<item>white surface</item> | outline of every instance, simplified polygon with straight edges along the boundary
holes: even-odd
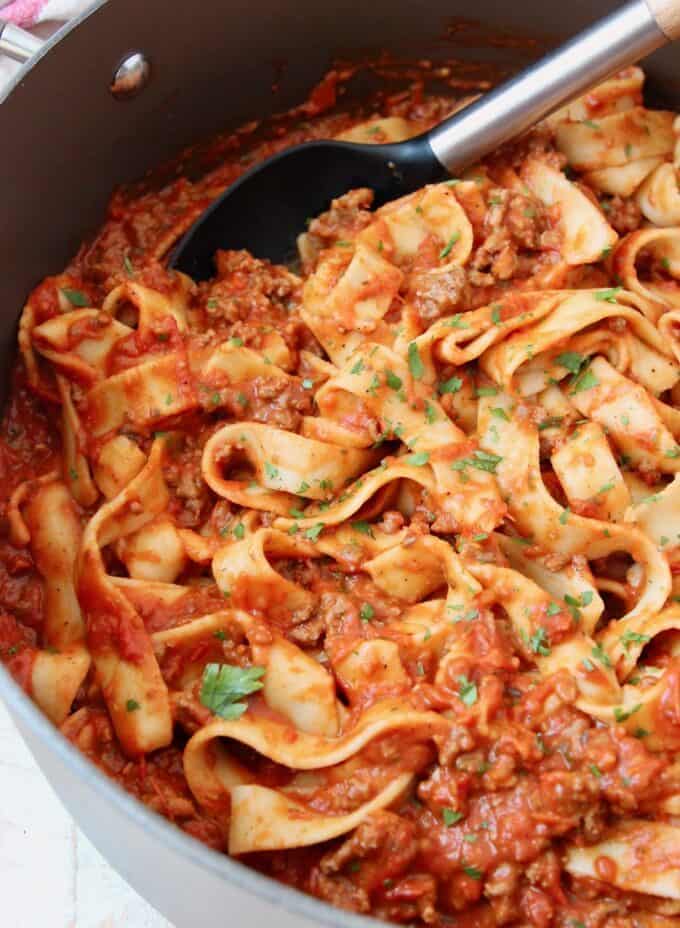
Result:
[[[0,898],[2,902],[2,925],[8,928],[172,928],[168,922],[134,892],[106,862],[78,829],[53,792],[27,749],[0,701]]]
[[[0,899],[2,903],[1,925],[7,928],[173,928],[152,907],[138,896],[107,863],[78,829],[49,786],[22,740],[0,701]],[[14,63],[0,58],[0,89],[18,68]],[[53,27],[49,25],[36,29],[39,34],[49,34]]]

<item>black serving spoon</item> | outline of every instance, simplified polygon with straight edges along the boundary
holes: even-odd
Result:
[[[227,189],[196,221],[171,253],[169,265],[200,281],[214,276],[213,258],[217,249],[246,249],[254,255],[287,264],[294,255],[296,236],[305,229],[306,220],[326,210],[332,199],[358,186],[374,189],[377,206],[465,168],[606,77],[631,64],[680,35],[680,0],[633,0],[514,77],[424,134],[400,143],[374,145],[325,140],[306,143],[288,149],[252,168]]]

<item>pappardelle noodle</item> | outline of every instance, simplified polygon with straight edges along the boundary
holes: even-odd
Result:
[[[0,651],[7,667],[54,723],[111,777],[190,834],[291,885],[341,907],[406,924],[583,928],[671,928],[680,918],[680,131],[673,113],[644,108],[641,70],[632,67],[565,108],[522,139],[463,174],[373,210],[371,190],[350,190],[301,231],[297,272],[240,252],[218,252],[215,279],[199,285],[162,264],[169,247],[242,165],[196,192],[186,180],[130,201],[115,197],[105,227],[64,273],[47,279],[30,296],[20,319],[20,355],[1,443],[7,529],[0,554]],[[357,125],[328,122],[318,131],[366,141],[400,140],[416,133],[454,104],[398,106]]]

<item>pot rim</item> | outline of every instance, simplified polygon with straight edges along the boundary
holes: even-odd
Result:
[[[339,928],[378,928],[386,923],[368,916],[359,915],[337,907],[259,873],[225,853],[220,853],[187,834],[147,807],[112,780],[65,738],[14,680],[5,668],[0,664],[0,697],[10,711],[10,715],[17,718],[40,739],[74,776],[93,788],[101,799],[117,809],[120,814],[178,855],[240,889],[290,913],[303,916],[313,922]],[[98,12],[109,0],[97,0],[90,7],[56,31],[33,57],[19,68],[0,97],[0,105],[30,77],[30,73],[51,50]],[[39,768],[49,783],[49,774],[38,764]],[[79,827],[78,818],[72,816]]]

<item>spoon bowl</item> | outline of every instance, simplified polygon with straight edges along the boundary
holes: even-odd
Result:
[[[374,145],[324,140],[291,147],[251,169],[221,195],[191,227],[170,255],[169,266],[203,281],[214,275],[214,255],[218,249],[246,249],[258,257],[285,264],[294,261],[296,237],[305,229],[308,219],[326,210],[333,199],[356,187],[372,188],[377,205],[464,169],[602,80],[680,36],[680,0],[632,0],[535,63],[424,134],[400,143]]]

